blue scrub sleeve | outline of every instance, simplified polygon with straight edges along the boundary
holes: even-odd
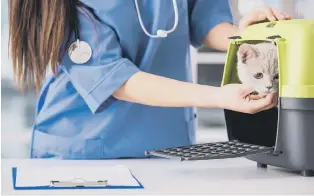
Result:
[[[138,67],[131,62],[128,58],[124,58],[117,35],[113,29],[103,21],[98,21],[90,14],[85,10],[80,10],[80,34],[81,40],[89,43],[93,51],[91,59],[86,64],[74,64],[66,54],[62,64],[62,68],[69,78],[74,87],[84,100],[93,114],[100,112],[113,103],[116,99],[111,95],[122,86],[131,77],[137,72],[139,71]]]
[[[190,40],[192,45],[196,48],[201,46],[203,41],[210,30],[216,26],[221,23],[227,22],[228,23],[233,24],[233,19],[228,0],[188,0],[189,6],[190,31]]]

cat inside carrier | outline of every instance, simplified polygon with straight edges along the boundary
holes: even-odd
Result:
[[[277,90],[279,95],[278,106],[271,109],[253,114],[247,114],[228,110],[224,110],[226,126],[229,141],[212,143],[207,143],[164,149],[158,149],[146,152],[146,155],[177,159],[182,160],[204,160],[243,157],[256,162],[258,167],[264,168],[269,165],[300,171],[303,176],[314,176],[314,66],[314,20],[302,19],[259,23],[248,27],[242,32],[241,36],[230,37],[231,40],[227,55],[222,82],[222,86],[233,83],[240,83],[238,66],[239,58],[238,52],[240,47],[245,44],[253,46],[262,43],[269,43],[276,46],[278,73],[275,73],[274,80],[278,80]],[[260,74],[253,76],[261,78]]]

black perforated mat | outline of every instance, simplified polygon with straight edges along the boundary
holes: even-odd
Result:
[[[161,149],[157,150],[147,151],[144,153],[149,156],[150,155],[172,159],[180,159],[181,161],[188,160],[203,160],[216,159],[233,158],[262,153],[272,152],[274,147],[268,147],[243,143],[235,140],[233,141],[223,142],[209,143],[199,144],[187,146],[183,146],[174,148]]]

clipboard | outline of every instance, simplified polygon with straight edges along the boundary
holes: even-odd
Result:
[[[13,167],[12,170],[12,181],[14,190],[56,190],[77,189],[142,189],[144,188],[137,178],[135,178],[133,174],[131,174],[134,179],[139,184],[136,186],[128,186],[120,185],[118,186],[114,185],[110,185],[110,181],[106,180],[89,181],[82,179],[75,179],[75,181],[66,181],[50,180],[49,185],[41,186],[17,186],[17,175],[18,171],[17,167]]]

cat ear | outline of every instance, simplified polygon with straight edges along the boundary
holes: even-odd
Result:
[[[256,52],[252,47],[250,44],[247,44],[245,43],[241,45],[238,50],[238,60],[239,60],[243,63],[244,63],[249,59],[251,59],[257,57],[257,53]]]

